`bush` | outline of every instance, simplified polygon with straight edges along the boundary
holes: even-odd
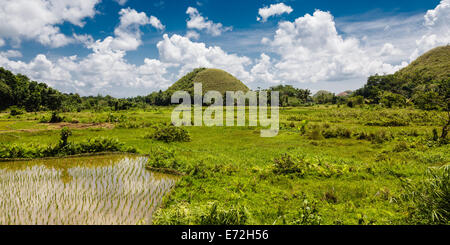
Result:
[[[369,133],[364,132],[364,131],[356,133],[355,135],[358,140],[366,140],[370,141],[374,144],[380,144],[393,139],[394,137],[389,133],[384,130],[381,130],[377,131]]]
[[[184,129],[183,128],[174,126],[170,124],[166,124],[164,125],[160,125],[154,126],[154,132],[144,137],[147,138],[154,139],[160,141],[167,142],[165,143],[178,142],[189,142],[191,141],[191,137],[189,133]]]
[[[282,155],[278,158],[276,158],[272,161],[274,162],[273,167],[273,172],[277,174],[294,174],[292,173],[303,175],[303,172],[300,166],[299,162],[303,160],[304,159],[301,159],[286,153]]]
[[[291,225],[320,225],[322,220],[321,216],[319,215],[319,211],[317,207],[317,203],[315,202],[311,203],[306,199],[305,198],[299,211],[295,218],[288,224]]]
[[[21,115],[24,114],[23,110],[20,109],[14,106],[12,107],[11,107],[10,111],[10,115],[13,116]]]
[[[78,143],[74,143],[68,142],[68,138],[72,133],[65,127],[61,132],[61,137],[59,143],[56,145],[41,146],[29,145],[0,145],[0,158],[33,158],[52,157],[73,155],[90,153],[113,152],[118,152],[137,153],[136,149],[132,147],[126,147],[116,139],[102,138],[94,138]]]
[[[322,132],[320,128],[316,126],[316,128],[315,126],[309,134],[308,133],[308,138],[311,140],[323,140],[324,138],[322,134]]]
[[[196,223],[199,225],[244,225],[248,218],[244,208],[240,207],[232,207],[228,209],[223,208],[218,206],[217,202],[213,202],[206,210],[206,212],[200,214],[196,219]]]
[[[169,208],[164,209],[160,209],[153,215],[153,224],[158,225],[245,225],[248,220],[248,215],[245,207],[238,205],[228,207],[222,204],[218,204],[217,202],[210,203],[206,205],[198,206],[191,205],[181,202],[183,203],[178,203]]]
[[[327,138],[347,138],[347,139],[351,138],[352,134],[352,132],[351,130],[339,127],[337,128],[332,128],[323,130],[322,133],[323,137]]]
[[[406,191],[405,199],[411,201],[414,209],[410,216],[410,222],[417,224],[440,225],[450,225],[450,165],[449,165],[435,169],[429,169],[427,173],[427,178],[417,184],[405,183],[404,187]]]
[[[57,112],[52,112],[51,119],[50,117],[49,123],[59,123],[64,121],[64,118],[60,116],[59,116]]]
[[[151,168],[164,169],[169,169],[180,170],[180,166],[181,166],[175,159],[175,151],[171,149],[164,147],[160,147],[153,149],[149,155],[149,158],[147,162],[147,166]]]
[[[370,122],[366,123],[366,126],[373,126],[390,127],[396,127],[409,126],[410,123],[408,121],[399,119],[389,119],[391,120],[383,121],[378,121]]]

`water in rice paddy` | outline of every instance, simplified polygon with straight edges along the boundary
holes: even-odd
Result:
[[[159,205],[163,197],[174,185],[177,177],[151,172],[145,169],[146,157],[140,157],[115,155],[113,156],[102,156],[43,160],[24,162],[12,162],[0,163],[0,225],[122,225],[151,224],[152,214]]]

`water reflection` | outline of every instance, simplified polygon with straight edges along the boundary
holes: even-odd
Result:
[[[175,185],[176,177],[150,172],[144,168],[147,158],[115,155],[80,158],[56,159],[40,161],[0,163],[0,224],[45,225],[131,225],[151,222],[152,214],[160,203],[163,196]]]

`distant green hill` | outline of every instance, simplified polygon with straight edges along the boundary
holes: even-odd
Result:
[[[213,69],[199,68],[189,73],[183,77],[168,89],[169,92],[180,91],[187,91],[193,93],[194,83],[201,83],[203,88],[203,93],[210,91],[218,91],[223,94],[227,91],[242,91],[246,92],[249,91],[249,88],[239,80],[230,74],[222,70],[218,69]]]
[[[425,96],[432,97],[439,94],[445,97],[442,91],[447,91],[450,78],[450,45],[438,47],[431,50],[421,56],[409,65],[394,74],[388,75],[376,75],[369,77],[366,85],[362,88],[356,91],[354,95],[360,95],[368,99],[374,103],[378,103],[386,93],[392,93],[401,95],[406,98],[411,99],[416,102]]]
[[[421,56],[409,65],[394,74],[398,79],[402,81],[411,82],[417,85],[425,83],[432,83],[435,81],[445,80],[450,78],[450,45],[438,47],[431,50]]]

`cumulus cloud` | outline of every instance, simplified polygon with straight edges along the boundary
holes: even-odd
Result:
[[[120,5],[122,6],[126,4],[128,0],[113,0],[116,2]]]
[[[200,34],[198,32],[190,30],[190,31],[187,32],[185,36],[190,39],[196,40],[200,38]]]
[[[136,10],[128,8],[125,9],[123,9],[119,12],[120,18],[120,24],[114,31],[115,37],[110,36],[106,38],[102,41],[98,40],[94,43],[92,43],[89,47],[96,50],[102,49],[122,50],[126,51],[135,50],[142,44],[140,26],[151,25],[157,29],[161,30],[165,28],[157,18],[153,16],[149,17],[143,12],[138,13]],[[85,38],[89,43],[89,38]]]
[[[288,6],[283,3],[279,3],[277,4],[272,4],[268,7],[260,8],[258,12],[259,13],[259,17],[257,17],[257,20],[262,22],[266,22],[269,17],[273,16],[277,16],[287,13],[285,14],[289,14],[294,10],[289,6]]]
[[[179,76],[183,75],[195,68],[201,67],[212,68],[217,68],[226,70],[241,79],[246,80],[250,78],[250,75],[246,68],[246,66],[251,64],[251,60],[247,57],[234,54],[229,54],[224,51],[218,46],[207,47],[206,44],[192,41],[189,38],[174,34],[170,37],[166,34],[165,34],[162,41],[158,42],[157,47],[159,51],[160,59],[162,62],[172,64],[179,67]]]
[[[189,18],[187,21],[187,27],[190,29],[204,30],[208,33],[214,36],[219,36],[224,32],[232,30],[232,27],[225,27],[220,23],[214,23],[213,21],[209,20],[201,15],[197,9],[189,6],[186,12],[189,16]]]
[[[143,65],[137,66],[126,61],[125,56],[127,51],[137,49],[141,44],[141,34],[139,27],[143,25],[152,25],[151,20],[145,13],[139,13],[132,9],[122,9],[120,12],[120,23],[114,31],[115,36],[109,36],[102,40],[97,40],[94,42],[91,36],[85,35],[75,36],[74,38],[84,43],[92,52],[84,58],[79,58],[76,56],[64,57],[54,60],[48,59],[46,55],[40,54],[28,63],[20,61],[14,61],[10,59],[16,54],[13,52],[4,52],[0,53],[0,65],[15,72],[26,74],[33,79],[46,82],[50,85],[67,92],[77,92],[83,95],[97,93],[110,94],[114,96],[128,96],[135,88],[152,90],[158,88],[165,88],[169,85],[169,81],[164,76],[171,64],[166,64],[158,60],[145,58]]]
[[[265,39],[265,41],[280,58],[274,62],[274,67],[276,71],[275,79],[286,82],[295,83],[333,81],[342,81],[352,79],[362,78],[363,79],[369,75],[377,73],[390,73],[399,68],[385,63],[375,57],[371,56],[362,48],[358,39],[352,38],[345,38],[338,34],[333,17],[330,13],[317,10],[313,15],[306,14],[305,16],[298,18],[293,22],[286,21],[280,23],[273,40],[269,40]]]
[[[95,7],[100,0],[2,0],[0,7],[0,38],[5,39],[10,39],[17,45],[23,38],[35,40],[44,45],[52,47],[60,47],[70,43],[74,40],[69,36],[64,35],[60,30],[58,25],[67,22],[79,26],[84,26],[84,19],[95,15]]]
[[[0,52],[0,56],[6,57],[9,58],[13,58],[22,57],[22,53],[20,51],[14,50],[10,50],[6,51]]]
[[[435,9],[427,11],[426,15],[424,17],[424,25],[426,28],[426,33],[422,35],[422,37],[416,41],[416,48],[410,57],[410,61],[412,61],[425,52],[430,49],[438,46],[450,44],[450,0],[442,0],[438,6]]]

